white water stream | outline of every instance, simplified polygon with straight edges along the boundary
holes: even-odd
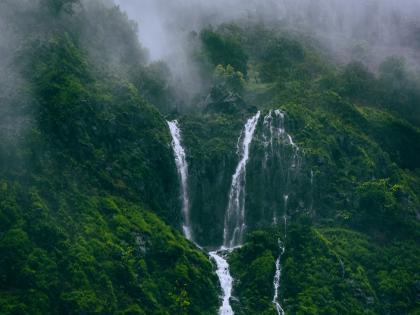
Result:
[[[222,304],[219,310],[219,315],[233,315],[234,313],[230,303],[230,299],[232,295],[233,279],[230,274],[229,265],[224,255],[229,253],[234,248],[242,245],[244,232],[246,228],[245,219],[245,196],[246,168],[249,157],[250,146],[252,142],[257,124],[260,116],[260,111],[255,116],[251,117],[246,123],[238,140],[237,150],[240,160],[232,177],[231,189],[230,189],[228,206],[225,217],[224,236],[224,245],[219,251],[215,251],[208,253],[215,261],[217,265],[217,274],[223,291]]]
[[[189,208],[190,210],[188,191],[188,165],[186,159],[186,154],[182,144],[181,132],[177,120],[172,121],[167,121],[170,131],[172,139],[172,148],[174,153],[175,161],[180,179],[181,186],[183,225],[183,231],[186,238],[193,241],[192,232],[191,230]],[[219,279],[222,290],[222,299],[223,301],[219,311],[219,315],[233,315],[234,313],[230,305],[230,300],[232,293],[233,283],[233,279],[230,274],[229,265],[224,256],[231,251],[223,248],[218,251],[213,251],[209,253],[210,257],[214,260],[217,266],[217,270],[216,273]],[[196,245],[201,248],[197,243]]]
[[[300,167],[300,150],[293,140],[292,136],[286,132],[285,125],[285,113],[280,110],[270,110],[264,118],[263,121],[263,127],[262,138],[265,150],[265,157],[263,163],[264,168],[266,167],[269,159],[280,153],[281,157],[282,165],[284,168],[283,175],[284,173],[283,183],[284,187],[283,196],[283,203],[284,213],[283,217],[284,225],[284,238],[286,240],[287,232],[288,207],[291,178]],[[281,259],[285,252],[285,246],[282,241],[279,240],[279,246],[280,252],[275,264],[275,273],[273,281],[274,293],[272,301],[278,315],[285,315],[285,312],[279,301],[279,292],[282,268],[281,263]],[[274,146],[280,144],[289,146],[290,156],[285,154],[282,148]],[[273,225],[277,225],[279,222],[276,211],[273,211]],[[280,152],[276,151],[280,148]]]
[[[167,121],[170,131],[172,138],[172,146],[174,153],[175,157],[175,161],[180,179],[181,185],[182,204],[183,226],[183,230],[184,234],[187,239],[192,241],[193,237],[190,223],[190,219],[189,208],[190,210],[188,191],[188,164],[187,164],[185,151],[182,145],[182,141],[181,134],[177,120],[172,121]]]
[[[276,261],[275,265],[276,269],[273,283],[274,289],[274,294],[272,302],[275,306],[278,315],[285,315],[285,314],[284,310],[279,302],[279,292],[281,276],[282,267],[281,266],[281,258],[285,252],[285,248],[281,241],[279,239],[279,243],[280,253]]]
[[[230,304],[230,300],[232,293],[233,283],[233,279],[230,274],[229,265],[227,261],[223,256],[223,253],[227,253],[230,251],[225,251],[219,250],[221,251],[214,251],[209,253],[210,257],[214,259],[217,265],[217,269],[216,273],[219,279],[222,288],[223,294],[222,298],[223,298],[222,304],[219,310],[219,315],[233,315],[234,313]]]
[[[241,246],[246,228],[245,217],[245,198],[246,170],[249,157],[250,148],[260,116],[260,111],[257,114],[248,119],[244,127],[238,140],[237,149],[237,153],[240,159],[233,175],[229,196],[229,201],[225,217],[223,245],[219,250],[210,252],[209,255],[215,262],[217,266],[216,273],[219,279],[222,290],[222,304],[219,310],[219,315],[233,315],[234,313],[230,303],[230,299],[232,295],[233,281],[226,256],[235,248]],[[186,238],[192,241],[193,237],[190,222],[190,209],[188,191],[188,168],[185,151],[182,145],[182,140],[178,122],[176,120],[167,122],[172,138],[172,147],[174,152],[175,160],[181,184],[182,202],[183,228],[184,234]],[[266,151],[268,147],[273,151],[273,144],[274,138],[281,139],[287,144],[293,147],[294,154],[290,168],[296,168],[298,161],[298,153],[299,149],[289,134],[285,132],[284,123],[284,118],[285,114],[280,110],[271,111],[264,118],[263,126],[269,131],[263,134]],[[273,282],[274,290],[274,294],[272,302],[275,306],[278,315],[286,315],[279,301],[279,292],[281,276],[281,258],[285,251],[283,243],[279,241],[280,252],[275,265],[276,269]],[[286,238],[287,218],[287,204],[289,196],[285,193],[284,198],[284,206],[285,210],[284,219],[284,232]],[[277,218],[274,214],[273,220],[276,225]],[[275,117],[279,120],[275,125],[274,121]],[[265,160],[269,159],[267,152]]]
[[[241,245],[243,241],[243,236],[246,228],[245,219],[245,195],[246,173],[247,161],[248,163],[250,146],[252,142],[257,124],[260,116],[259,110],[258,113],[247,121],[238,140],[237,150],[240,160],[232,177],[232,181],[229,196],[229,200],[225,218],[224,235],[224,246],[227,248],[233,248]]]

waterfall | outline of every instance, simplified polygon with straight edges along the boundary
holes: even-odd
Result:
[[[269,153],[273,154],[274,150],[274,140],[283,138],[285,134],[284,121],[285,114],[279,110],[270,110],[263,120],[263,143],[265,150],[265,155],[264,164],[268,163],[267,162],[269,157]]]
[[[181,184],[182,206],[183,226],[183,230],[185,237],[189,240],[193,240],[190,222],[188,188],[188,165],[186,160],[186,156],[184,148],[182,146],[182,141],[181,134],[177,120],[173,121],[167,121],[170,131],[172,138],[172,147],[174,152],[175,160],[176,165],[180,179]]]
[[[265,116],[263,120],[262,138],[262,142],[264,150],[263,169],[268,171],[272,181],[268,183],[276,186],[270,186],[274,190],[282,189],[277,195],[283,195],[283,206],[285,215],[287,215],[287,208],[291,185],[300,168],[300,150],[293,140],[292,136],[286,132],[285,125],[285,121],[286,113],[278,109],[276,110],[270,110]],[[272,225],[278,225],[278,210],[274,209],[270,209],[272,212]],[[272,195],[267,198],[275,198],[275,195]],[[266,169],[269,164],[270,169]],[[278,202],[279,200],[274,200]]]
[[[237,150],[240,160],[232,177],[232,181],[229,196],[229,200],[225,218],[224,235],[224,246],[227,248],[232,248],[242,244],[244,232],[246,228],[245,219],[245,194],[246,172],[247,163],[249,158],[249,153],[250,147],[260,115],[260,110],[258,113],[247,121],[241,134],[238,140]]]
[[[274,294],[272,302],[275,306],[278,315],[285,315],[285,312],[281,305],[279,301],[279,292],[281,276],[282,267],[281,266],[281,259],[285,252],[285,245],[281,242],[280,238],[278,241],[280,252],[278,258],[276,259],[275,266],[275,274],[273,282],[274,290]],[[287,234],[287,216],[285,213],[284,218],[284,240],[286,240]],[[287,202],[287,198],[285,198],[285,202]]]
[[[274,191],[278,189],[277,186],[281,187],[278,196],[283,196],[283,219],[284,227],[283,229],[284,241],[287,236],[287,225],[289,202],[290,196],[292,196],[291,185],[300,169],[301,156],[299,147],[295,143],[291,135],[285,130],[285,112],[278,110],[270,110],[263,119],[262,142],[265,151],[265,155],[263,161],[263,169],[267,169],[267,165],[271,166],[269,176],[273,176],[273,170],[278,170],[279,174],[278,180],[274,182]],[[279,240],[280,253],[275,263],[275,273],[273,282],[274,294],[272,302],[274,305],[278,315],[286,315],[279,301],[279,293],[281,273],[282,269],[281,264],[281,259],[285,252],[285,245]],[[277,210],[273,209],[272,224],[276,225],[279,223]]]
[[[281,258],[285,252],[285,248],[281,241],[279,239],[278,243],[279,242],[280,253],[276,261],[275,266],[276,269],[273,283],[274,289],[274,296],[272,302],[275,306],[278,315],[285,315],[285,313],[281,305],[278,300],[279,300],[279,292],[281,276],[281,269],[282,271],[281,264]]]
[[[210,257],[211,257],[215,260],[217,267],[216,273],[219,279],[222,288],[223,294],[223,301],[221,306],[219,310],[219,315],[233,315],[234,313],[232,309],[230,304],[230,300],[232,292],[233,283],[233,279],[230,274],[229,265],[227,261],[223,256],[223,252],[214,251],[209,253]]]
[[[260,111],[256,115],[248,119],[242,131],[237,144],[237,154],[241,158],[232,177],[232,181],[229,196],[228,206],[225,217],[224,234],[224,241],[223,245],[219,251],[213,251],[208,254],[213,258],[217,266],[217,274],[223,293],[222,297],[223,301],[219,311],[219,315],[233,315],[234,313],[230,304],[230,299],[232,295],[233,279],[230,274],[229,265],[225,257],[233,248],[242,244],[244,231],[246,227],[245,222],[245,194],[246,168],[249,157],[249,153],[250,147],[260,115]]]
[[[237,153],[239,161],[232,178],[229,194],[229,199],[224,224],[223,245],[219,250],[209,252],[209,256],[216,264],[217,268],[216,273],[219,279],[222,290],[222,303],[219,310],[219,315],[234,315],[230,302],[233,288],[233,279],[230,272],[227,256],[234,248],[242,245],[246,227],[245,217],[246,181],[246,171],[250,153],[250,149],[261,114],[259,110],[254,116],[248,119],[237,141]],[[284,238],[287,233],[287,214],[290,178],[299,167],[300,160],[299,149],[290,134],[285,131],[284,121],[285,113],[279,110],[272,110],[264,117],[262,134],[265,153],[265,165],[276,154],[281,162],[284,185],[283,199],[284,215]],[[182,145],[181,133],[178,123],[175,119],[167,122],[172,136],[172,146],[181,185],[183,225],[183,230],[187,239],[192,240],[189,210],[188,183],[188,168],[185,151]],[[283,243],[279,240],[280,253],[275,264],[275,274],[273,282],[274,290],[273,302],[278,315],[286,315],[279,301],[279,292],[281,276],[281,259],[285,251]],[[273,217],[273,223],[278,224],[275,211]],[[289,148],[283,153],[283,147]],[[281,150],[277,152],[279,144]]]
[[[285,216],[287,216],[288,202],[289,196],[290,195],[286,194],[283,196],[284,200],[284,210]]]
[[[182,139],[178,123],[175,119],[174,121],[167,121],[170,131],[172,139],[172,146],[175,158],[176,167],[180,178],[182,197],[183,232],[186,238],[192,241],[192,235],[190,223],[189,208],[188,183],[188,164],[187,164],[185,151],[182,145]],[[216,262],[217,268],[216,274],[218,276],[223,293],[222,297],[223,301],[219,311],[219,315],[233,315],[234,313],[230,305],[230,300],[232,292],[233,283],[233,279],[230,274],[229,265],[224,256],[225,254],[230,252],[223,249],[220,251],[213,251],[209,253],[210,257]],[[196,245],[201,248],[197,243]]]

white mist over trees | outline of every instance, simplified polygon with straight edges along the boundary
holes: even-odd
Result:
[[[27,1],[23,4],[17,2],[3,1],[0,4],[0,136],[1,140],[0,147],[0,151],[9,152],[13,150],[13,146],[16,145],[19,136],[22,130],[28,123],[28,115],[23,115],[29,97],[28,92],[25,88],[25,80],[20,73],[15,61],[19,57],[18,50],[23,47],[22,43],[24,36],[22,29],[12,22],[16,18],[26,9],[31,9],[35,6]]]
[[[173,75],[173,79],[181,93],[191,97],[205,85],[199,75],[199,71],[193,64],[192,51],[197,44],[194,39],[202,29],[234,21],[247,25],[260,24],[268,28],[290,30],[313,37],[325,48],[337,63],[346,63],[353,60],[362,62],[374,71],[387,57],[395,55],[404,56],[410,66],[418,68],[420,58],[419,54],[420,40],[419,34],[420,26],[420,1],[416,0],[397,1],[393,0],[351,0],[347,1],[335,0],[246,0],[209,1],[199,0],[176,0],[172,1],[160,0],[114,0],[129,17],[138,23],[140,41],[149,51],[152,60],[164,60],[169,66]]]
[[[418,31],[420,27],[420,1],[416,0],[397,1],[393,0],[351,0],[347,1],[335,0],[331,1],[327,0],[314,1],[310,0],[264,0],[260,1],[252,0],[247,1],[233,0],[223,1],[219,0],[211,1],[177,0],[173,1],[157,0],[115,0],[128,15],[139,23],[139,32],[141,40],[150,51],[153,58],[168,58],[181,48],[178,40],[192,31],[198,31],[203,27],[210,25],[215,25],[233,20],[242,19],[265,23],[279,23],[297,30],[311,33],[327,43],[339,53],[351,53],[351,49],[360,54],[360,50],[365,49],[364,53],[374,55],[379,53],[380,58],[388,54],[401,53],[410,58],[418,57],[413,49],[420,45]]]

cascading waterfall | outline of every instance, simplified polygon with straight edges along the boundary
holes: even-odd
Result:
[[[190,224],[190,219],[189,208],[190,210],[188,191],[188,165],[186,160],[186,156],[184,148],[182,146],[182,141],[181,134],[177,120],[172,121],[167,121],[170,131],[172,138],[172,146],[174,153],[175,157],[175,161],[180,179],[181,185],[182,204],[183,226],[183,230],[185,237],[189,240],[193,240],[192,232]]]
[[[230,274],[229,265],[227,261],[224,256],[224,252],[225,253],[230,251],[214,251],[209,253],[210,257],[211,257],[215,260],[217,267],[216,273],[219,279],[219,281],[223,291],[223,297],[222,295],[223,300],[219,310],[219,315],[233,315],[234,313],[230,304],[230,299],[232,294],[233,280]]]
[[[284,137],[285,132],[284,123],[284,113],[279,110],[270,110],[268,114],[264,117],[263,122],[263,141],[265,152],[264,165],[266,166],[269,157],[269,153],[273,154],[274,150],[274,140],[280,138]]]
[[[237,142],[237,153],[239,157],[239,162],[232,177],[232,181],[229,193],[229,201],[225,216],[223,242],[223,246],[218,250],[212,251],[208,254],[215,262],[217,266],[216,272],[222,288],[222,304],[219,310],[219,315],[234,315],[230,302],[233,288],[233,279],[230,273],[227,255],[235,248],[242,245],[244,234],[246,229],[245,214],[245,199],[246,171],[251,146],[261,113],[257,112],[254,116],[248,119]],[[285,161],[285,191],[283,195],[284,207],[284,235],[286,239],[287,227],[287,205],[289,197],[288,188],[292,171],[299,168],[299,148],[293,141],[292,137],[285,131],[284,122],[285,113],[279,110],[269,112],[264,118],[263,125],[263,141],[265,152],[264,164],[266,164],[270,156],[274,155],[277,143],[286,144],[292,148],[290,160]],[[185,151],[182,145],[181,133],[179,128],[178,121],[167,121],[172,137],[172,147],[174,152],[175,160],[181,184],[182,200],[183,229],[185,237],[189,240],[193,239],[190,222],[188,188],[188,168]],[[279,301],[279,295],[281,272],[281,259],[286,250],[284,244],[279,240],[280,252],[275,264],[276,270],[273,282],[274,290],[273,303],[279,315],[286,315]],[[277,224],[276,212],[273,216],[273,223]]]
[[[284,227],[284,239],[286,239],[287,233],[288,205],[290,193],[290,186],[292,178],[300,168],[300,152],[299,147],[295,144],[291,135],[285,131],[285,113],[280,110],[270,110],[263,120],[263,126],[262,137],[265,154],[262,167],[266,168],[270,157],[274,162],[274,157],[279,155],[280,167],[283,167],[282,171],[283,191],[283,205],[284,213],[283,217]],[[285,246],[280,239],[279,244],[280,252],[275,264],[275,273],[273,282],[274,290],[274,294],[272,302],[275,306],[278,315],[286,315],[279,301],[279,293],[282,267],[281,266],[281,259],[285,252]],[[278,224],[277,214],[274,210],[272,221],[274,225]],[[290,155],[285,154],[284,145],[289,147],[287,152],[290,152]]]
[[[285,315],[285,314],[284,310],[279,302],[279,292],[281,276],[281,269],[282,271],[281,264],[281,258],[285,252],[285,248],[282,242],[279,239],[278,243],[279,242],[280,253],[276,261],[275,266],[276,269],[273,283],[274,289],[274,294],[272,302],[275,306],[278,315]]]
[[[222,294],[223,301],[219,311],[219,315],[233,315],[234,313],[230,304],[230,300],[232,293],[233,283],[233,279],[230,274],[229,265],[225,255],[231,252],[230,248],[232,244],[239,245],[242,240],[242,236],[245,224],[244,221],[245,210],[244,206],[245,190],[245,176],[246,166],[249,156],[249,147],[251,143],[259,117],[260,111],[255,116],[248,120],[238,142],[238,153],[242,157],[232,179],[232,187],[230,193],[228,213],[225,225],[225,237],[231,233],[226,233],[226,227],[232,227],[231,219],[235,226],[232,235],[232,242],[226,243],[228,246],[224,246],[218,251],[213,251],[209,253],[210,257],[216,262],[217,268],[216,275],[217,273],[222,289]],[[175,119],[174,121],[167,121],[172,138],[172,147],[174,152],[175,160],[181,184],[182,198],[183,230],[186,238],[192,240],[189,212],[188,179],[188,168],[185,151],[182,145],[181,134],[178,123]]]
[[[242,244],[244,232],[246,228],[245,219],[245,194],[246,172],[247,163],[249,158],[249,153],[250,147],[260,115],[260,111],[258,111],[256,115],[248,119],[238,140],[237,152],[240,157],[240,160],[232,177],[232,181],[229,196],[229,200],[225,218],[224,235],[224,248],[233,248]]]
[[[270,158],[273,162],[276,155],[277,157],[277,161],[280,161],[279,167],[280,167],[282,176],[280,180],[284,183],[282,184],[283,192],[283,199],[284,215],[287,215],[287,205],[289,197],[291,180],[300,168],[300,152],[299,147],[295,144],[291,135],[285,131],[285,118],[286,114],[282,111],[277,109],[278,110],[270,110],[264,118],[263,121],[262,140],[265,152],[263,163],[263,167],[266,168]],[[277,211],[273,211],[272,222],[275,226],[278,222]],[[272,164],[274,168],[279,166]]]
[[[274,290],[274,294],[272,302],[275,306],[278,315],[285,315],[285,312],[279,301],[279,292],[281,277],[281,273],[282,269],[281,264],[281,259],[285,252],[285,246],[281,240],[279,238],[278,242],[280,251],[278,258],[276,259],[275,266],[275,273],[273,282]],[[287,213],[285,213],[284,218],[284,240],[286,240],[287,234]],[[287,211],[287,201],[288,197],[286,194],[284,197],[286,205],[285,211]]]
[[[209,252],[210,256],[214,259],[217,265],[217,273],[223,292],[223,301],[219,311],[219,315],[233,315],[234,313],[230,303],[230,299],[232,294],[233,280],[230,274],[229,265],[225,256],[231,252],[236,247],[241,245],[243,240],[243,236],[246,227],[245,222],[245,194],[246,168],[249,157],[249,151],[250,147],[260,115],[260,111],[256,115],[248,119],[238,140],[237,148],[237,152],[240,157],[240,160],[232,177],[232,182],[229,195],[229,200],[225,218],[224,235],[224,242],[222,248],[217,251]]]
[[[285,252],[285,246],[281,240],[279,238],[278,242],[279,248],[280,250],[278,258],[276,259],[275,266],[275,273],[273,282],[274,290],[274,294],[272,302],[275,306],[278,315],[285,315],[285,312],[279,301],[279,292],[281,277],[281,273],[282,269],[281,264],[281,259]],[[284,241],[286,240],[287,234],[287,217],[285,214],[284,219]]]

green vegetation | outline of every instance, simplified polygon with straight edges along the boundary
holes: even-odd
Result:
[[[184,115],[183,126],[192,172],[193,215],[201,234],[209,237],[207,242],[220,243],[221,228],[217,233],[217,226],[222,225],[227,193],[236,158],[233,153],[235,142],[246,119],[259,109],[265,114],[271,109],[281,109],[286,112],[286,130],[291,133],[302,151],[303,163],[295,180],[287,184],[278,175],[284,164],[263,165],[264,151],[261,136],[257,134],[253,143],[247,174],[247,226],[256,233],[251,234],[243,248],[234,251],[230,259],[235,284],[233,305],[237,314],[277,314],[272,302],[273,290],[274,263],[279,253],[277,237],[283,238],[283,227],[267,230],[273,208],[283,209],[283,192],[290,191],[288,210],[291,224],[286,241],[280,299],[288,314],[417,314],[419,270],[416,261],[418,257],[419,224],[417,219],[420,202],[419,152],[420,134],[418,119],[419,88],[414,75],[409,73],[400,59],[392,58],[385,61],[376,75],[359,63],[351,63],[341,69],[329,63],[311,39],[299,35],[264,29],[260,27],[223,25],[218,30],[223,37],[235,38],[249,57],[248,77],[240,97],[208,104],[206,115]],[[224,187],[224,198],[220,198],[214,187]],[[218,62],[222,65],[227,64],[230,54],[226,54],[226,59]],[[261,49],[254,50],[261,37]],[[204,224],[210,221],[219,223],[214,226]],[[313,175],[313,185],[309,184],[311,171]],[[270,178],[279,178],[273,186]],[[231,93],[236,93],[233,87],[227,88]]]
[[[47,6],[24,7],[27,12],[1,5],[17,14],[27,14],[34,17],[33,25],[15,25],[24,28],[25,44],[18,52],[15,62],[26,80],[21,98],[13,99],[22,107],[21,111],[10,110],[4,121],[12,125],[24,122],[16,131],[1,135],[0,170],[0,314],[215,314],[218,304],[217,281],[208,258],[177,231],[180,220],[177,177],[166,123],[155,107],[147,102],[143,96],[152,98],[160,92],[159,83],[134,80],[126,69],[146,69],[134,28],[119,10],[94,1],[79,7],[75,1],[49,1]],[[113,38],[104,33],[98,39],[99,31],[111,26],[121,37]],[[109,45],[119,44],[119,52],[111,51]]]
[[[344,228],[312,228],[309,219],[296,220],[290,228],[286,241],[286,253],[282,256],[281,303],[287,314],[417,314],[417,289],[418,270],[416,262],[420,253],[417,244],[413,241],[393,241],[384,246],[366,235]],[[271,285],[274,274],[274,260],[278,254],[278,250],[275,246],[276,231],[260,231],[251,235],[248,243],[231,256],[232,271],[241,280],[236,287],[236,292],[240,302],[237,306],[237,314],[276,314],[272,301],[273,289]],[[244,260],[249,261],[249,265],[242,264]]]
[[[199,252],[178,233],[172,230],[153,214],[116,197],[86,196],[85,191],[65,190],[43,198],[35,187],[26,188],[17,183],[9,183],[2,181],[1,189],[2,236],[0,242],[0,267],[2,271],[0,301],[1,314],[191,314],[214,314],[217,301],[215,282],[211,275],[212,267],[205,255]]]
[[[247,67],[248,57],[243,48],[235,37],[231,36],[225,36],[219,32],[215,32],[212,30],[204,30],[200,35],[204,48],[205,55],[209,58],[209,60],[214,66],[221,65],[225,66],[225,67],[229,65],[246,75],[247,74],[248,65]]]
[[[235,296],[241,296],[237,303],[234,303],[235,314],[262,314],[267,315],[271,314],[275,315],[276,311],[272,302],[273,296],[273,280],[275,269],[275,261],[280,253],[278,242],[280,235],[280,231],[274,230],[256,231],[249,236],[245,246],[239,249],[234,251],[230,258],[231,269],[235,279],[240,279],[235,287]],[[245,264],[241,263],[244,261],[248,262]]]
[[[270,161],[266,161],[262,118],[259,123],[251,148],[246,181],[246,214],[248,233],[246,244],[232,253],[229,260],[235,281],[233,306],[237,314],[276,314],[273,302],[273,280],[280,239],[287,246],[282,261],[280,301],[287,314],[307,315],[354,314],[419,315],[419,280],[420,138],[420,86],[418,77],[397,57],[387,58],[375,73],[359,61],[340,66],[331,63],[324,48],[311,38],[279,27],[272,28],[241,22],[205,29],[195,38],[192,66],[197,66],[207,85],[193,100],[200,100],[198,107],[173,112],[180,103],[168,66],[161,62],[149,63],[146,53],[137,40],[136,27],[117,7],[101,1],[40,0],[24,6],[22,1],[3,1],[0,5],[0,15],[10,23],[16,42],[11,45],[12,64],[18,73],[7,70],[8,88],[0,87],[0,273],[0,314],[216,314],[219,301],[217,279],[206,254],[182,237],[178,179],[167,126],[161,113],[169,113],[179,119],[189,166],[190,211],[196,241],[203,246],[215,247],[221,244],[229,189],[237,161],[236,144],[245,121],[260,109],[263,118],[270,110],[281,109],[286,114],[284,127],[299,147],[301,162],[289,179],[290,144],[278,143]],[[288,227],[272,224],[272,213],[288,215]],[[290,197],[285,206],[284,193]]]

